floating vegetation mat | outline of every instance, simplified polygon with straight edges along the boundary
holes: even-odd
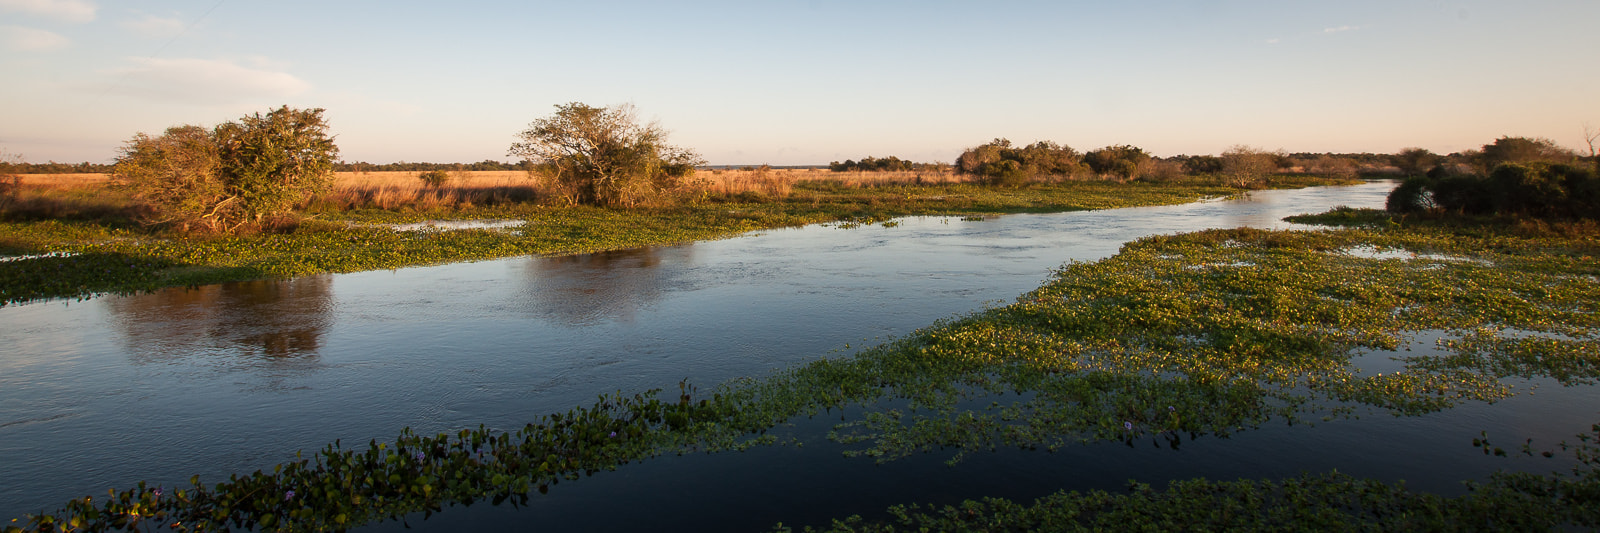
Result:
[[[760,378],[724,383],[706,396],[685,383],[675,400],[657,400],[655,394],[604,396],[596,406],[542,419],[515,433],[483,429],[428,437],[404,434],[394,443],[372,443],[358,451],[331,446],[313,458],[220,483],[168,490],[141,486],[100,498],[73,501],[57,513],[25,518],[27,530],[164,526],[179,530],[265,529],[336,529],[472,500],[519,501],[564,479],[665,453],[737,449],[785,442],[767,431],[800,417],[838,411],[852,414],[829,434],[853,455],[890,462],[914,453],[943,453],[956,462],[969,453],[1007,447],[1050,449],[1081,443],[1228,436],[1272,421],[1310,424],[1372,412],[1409,416],[1445,410],[1467,402],[1491,402],[1514,394],[1506,379],[1549,376],[1565,386],[1592,385],[1600,374],[1600,258],[1600,240],[1584,232],[1508,232],[1493,226],[1399,225],[1379,213],[1345,211],[1342,220],[1373,223],[1328,231],[1215,230],[1140,239],[1106,260],[1064,265],[1047,283],[1011,304],[946,321],[849,357],[820,360]],[[1134,484],[1126,494],[1063,492],[1026,505],[995,499],[942,508],[897,507],[889,524],[842,517],[836,531],[1097,529],[1472,529],[1513,530],[1600,526],[1599,426],[1547,453],[1575,456],[1571,474],[1499,474],[1460,498],[1414,493],[1400,485],[1330,474],[1279,480],[1184,480],[1163,488]],[[1393,353],[1419,337],[1437,339],[1438,353],[1406,357]],[[1383,373],[1362,371],[1380,351],[1394,358]],[[1404,261],[1347,251],[1372,250],[1407,254]],[[1488,453],[1505,454],[1484,435],[1474,442]]]
[[[445,231],[475,229],[509,229],[524,226],[528,221],[520,220],[430,220],[421,222],[391,225],[391,228],[400,231]]]

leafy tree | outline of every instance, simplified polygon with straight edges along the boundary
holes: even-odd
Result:
[[[1274,153],[1243,145],[1235,145],[1222,153],[1223,170],[1229,181],[1236,186],[1244,186],[1261,181],[1278,169],[1277,157]]]
[[[1183,164],[1185,171],[1192,175],[1213,174],[1218,174],[1224,171],[1225,166],[1223,161],[1220,157],[1207,155],[1190,156],[1183,160]]]
[[[1017,186],[1037,177],[1069,177],[1080,172],[1083,167],[1078,153],[1070,147],[1043,140],[1021,148],[1014,147],[1008,139],[998,138],[990,142],[964,151],[956,160],[955,168],[957,172],[977,176],[985,183],[997,185]]]
[[[265,115],[258,113],[209,129],[194,125],[173,126],[156,138],[140,132],[124,146],[112,170],[112,178],[151,210],[146,223],[172,223],[186,231],[199,228],[214,231],[234,231],[248,223],[260,224],[269,218],[291,214],[295,204],[325,189],[332,183],[332,167],[339,151],[327,133],[322,109],[297,110],[284,106]]]
[[[1141,166],[1147,163],[1152,158],[1140,148],[1127,145],[1113,145],[1087,153],[1084,158],[1086,164],[1098,174],[1105,175],[1114,175],[1124,179],[1130,179],[1136,177]]]
[[[1487,177],[1476,175],[1450,175],[1439,178],[1415,177],[1408,179],[1390,194],[1386,206],[1390,212],[1439,211],[1479,215],[1497,214],[1530,217],[1554,217],[1595,218],[1600,215],[1600,181],[1589,167],[1533,162],[1524,164],[1510,163],[1500,165]]]
[[[518,134],[520,141],[511,145],[509,155],[522,158],[534,164],[548,176],[569,202],[610,207],[626,207],[662,201],[672,192],[686,186],[687,179],[703,161],[695,152],[666,144],[667,132],[656,123],[641,125],[632,106],[594,107],[575,102],[556,106],[557,112],[551,116],[533,121],[528,129]]]
[[[1561,147],[1551,140],[1543,138],[1515,137],[1503,136],[1490,144],[1484,145],[1480,155],[1481,168],[1486,172],[1492,172],[1499,164],[1540,162],[1549,163],[1569,163],[1576,159],[1578,154],[1568,149]]]
[[[1442,162],[1441,157],[1424,148],[1411,147],[1402,150],[1393,156],[1393,163],[1404,176],[1422,176]]]

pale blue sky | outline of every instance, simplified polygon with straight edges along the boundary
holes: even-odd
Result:
[[[560,103],[629,104],[672,131],[671,142],[700,151],[712,164],[817,164],[869,155],[949,162],[963,149],[1002,136],[1021,143],[1050,139],[1083,150],[1130,143],[1159,155],[1219,153],[1235,143],[1288,151],[1389,152],[1416,145],[1443,153],[1480,146],[1502,135],[1542,136],[1582,150],[1584,122],[1600,127],[1599,1],[1589,0],[1490,2],[1437,0],[1022,2],[990,1],[473,2],[241,0],[0,0],[0,150],[35,160],[110,162],[131,135],[185,123],[210,125],[281,105],[325,108],[345,160],[463,162],[502,159],[515,134]]]

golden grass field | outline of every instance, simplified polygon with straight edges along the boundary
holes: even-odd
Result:
[[[337,172],[330,190],[311,199],[305,207],[320,209],[420,209],[457,208],[523,202],[536,202],[559,198],[559,194],[540,177],[520,171],[448,171],[449,179],[439,187],[430,187],[419,178],[421,171],[389,171]],[[825,169],[702,169],[693,175],[689,183],[696,194],[730,197],[752,194],[765,199],[790,198],[795,184],[803,181],[824,180],[849,188],[870,188],[903,184],[952,183],[968,181],[967,177],[948,171],[836,172]],[[28,204],[30,210],[54,216],[63,216],[82,211],[105,211],[128,208],[131,204],[125,192],[105,189],[112,182],[108,174],[86,173],[82,174],[21,174],[14,208]]]
[[[713,194],[737,194],[751,191],[780,197],[796,182],[808,180],[833,180],[852,187],[889,185],[913,183],[948,183],[969,181],[966,177],[947,171],[834,172],[825,169],[774,169],[764,170],[709,169],[696,172],[692,178]],[[358,189],[414,193],[430,189],[418,178],[422,171],[379,171],[375,172],[335,172],[334,192]],[[449,171],[450,178],[444,188],[475,189],[518,187],[540,187],[539,180],[525,171]],[[20,174],[22,186],[62,189],[103,186],[110,182],[109,174],[100,173],[76,174]]]

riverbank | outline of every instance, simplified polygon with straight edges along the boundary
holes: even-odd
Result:
[[[244,236],[190,236],[152,230],[132,223],[98,220],[52,220],[0,223],[0,257],[27,258],[0,261],[0,305],[52,298],[83,298],[102,293],[125,293],[166,287],[397,268],[535,254],[563,255],[723,238],[755,230],[829,222],[874,223],[901,216],[1036,213],[1183,203],[1242,192],[1210,181],[1159,183],[1066,182],[1015,188],[994,188],[962,183],[861,185],[823,179],[798,182],[781,199],[746,193],[709,197],[681,207],[627,210],[547,206],[527,203],[427,209],[338,209],[328,204],[285,232]],[[438,231],[396,231],[386,225],[473,220],[523,221],[515,228]],[[1271,188],[1292,188],[1343,183],[1320,178],[1284,176],[1272,179]]]

